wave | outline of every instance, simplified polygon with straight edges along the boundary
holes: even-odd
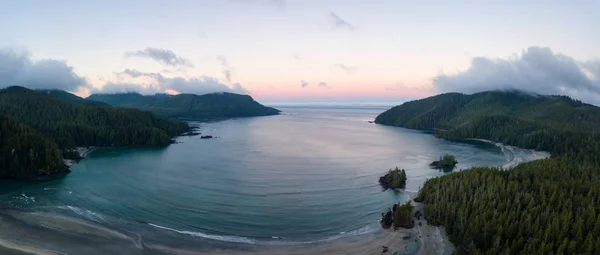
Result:
[[[55,207],[57,208],[70,211],[87,219],[98,222],[107,222],[106,218],[101,214],[99,213],[73,206],[66,205],[68,206],[59,206]]]
[[[258,245],[291,245],[312,244],[331,241],[346,237],[358,236],[373,233],[380,229],[373,225],[368,225],[358,229],[346,232],[342,232],[338,235],[327,237],[327,238],[309,241],[278,241],[285,239],[284,237],[272,236],[270,241],[237,236],[215,235],[199,232],[179,230],[155,224],[151,223],[146,223],[153,227],[188,235],[198,237],[214,240],[226,242],[240,243]],[[277,241],[271,241],[273,240],[279,240]]]
[[[201,232],[185,231],[175,229],[166,227],[151,223],[148,223],[148,225],[158,228],[175,232],[188,235],[205,238],[215,240],[229,242],[241,243],[252,244],[256,244],[256,240],[253,240],[249,238],[236,236],[226,236],[214,235],[206,234]]]
[[[14,196],[11,201],[8,201],[8,203],[14,206],[16,206],[21,205],[21,206],[30,204],[31,203],[36,203],[35,196],[27,196],[27,195],[23,193],[19,196]]]

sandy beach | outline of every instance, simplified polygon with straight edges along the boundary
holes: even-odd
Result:
[[[92,147],[76,147],[76,150],[82,158],[86,158],[89,154],[98,148],[99,147],[90,146]],[[78,160],[68,159],[63,159],[64,163],[69,167],[71,167],[77,164]]]
[[[315,255],[338,254],[450,254],[454,247],[449,242],[444,232],[440,228],[427,225],[425,220],[421,219],[422,227],[415,218],[416,226],[412,229],[383,230],[376,233],[355,237],[351,240],[337,240],[315,244],[299,245],[233,245],[229,248],[208,248],[200,245],[196,247],[183,246],[174,243],[164,244],[133,232],[112,229],[108,227],[74,218],[42,212],[38,212],[11,210],[2,210],[0,214],[0,254],[156,254],[177,254],[188,255],[203,254],[210,255],[239,254],[265,254],[269,255],[282,254],[310,254]],[[421,210],[422,204],[413,202],[416,210]],[[383,253],[383,246],[388,248],[387,252]],[[199,244],[202,239],[196,239]]]
[[[484,139],[470,138],[466,140],[477,141],[491,144],[501,149],[503,153],[509,157],[509,161],[500,166],[504,169],[509,169],[519,164],[535,160],[548,158],[552,155],[549,152],[532,150],[530,149],[525,149],[496,142]]]

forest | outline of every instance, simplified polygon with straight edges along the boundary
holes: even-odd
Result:
[[[61,151],[57,145],[36,131],[18,122],[12,118],[5,115],[0,115],[0,177],[14,179],[30,179],[52,174],[57,173],[63,173],[69,171],[62,161]]]
[[[404,189],[406,185],[406,182],[407,178],[406,173],[404,169],[399,169],[397,166],[394,170],[390,169],[384,176],[379,177],[379,182],[383,189]]]
[[[145,111],[107,106],[101,103],[89,103],[74,95],[54,92],[42,91],[38,92],[22,87],[13,86],[0,90],[0,115],[4,116],[2,132],[3,150],[0,156],[0,163],[13,162],[15,157],[21,160],[6,169],[0,176],[29,179],[32,167],[48,172],[54,168],[63,170],[62,159],[60,164],[56,162],[55,150],[59,151],[59,156],[68,157],[76,157],[69,152],[75,147],[84,146],[163,146],[171,143],[174,136],[190,131],[189,125],[185,122],[167,119]],[[30,150],[33,156],[26,160],[27,153],[14,154],[20,152],[17,148],[24,152]],[[47,154],[44,158],[38,155]]]
[[[168,94],[143,95],[136,93],[106,94],[92,94],[86,100],[99,101],[115,106],[132,108],[154,112],[162,117],[199,120],[216,120],[228,118],[262,116],[275,115],[279,114],[279,110],[265,106],[255,101],[251,96],[224,92],[220,93],[213,93],[201,95],[189,94],[168,95]]]
[[[436,136],[452,140],[475,138],[485,139],[525,148],[548,151],[552,153],[552,158],[523,163],[509,169],[478,167],[449,174],[427,180],[419,192],[418,199],[425,202],[424,213],[430,224],[443,226],[457,248],[457,254],[600,254],[600,135],[600,108],[561,96],[537,96],[515,92],[484,92],[471,95],[450,93],[406,103],[388,110],[377,117],[376,123],[416,129],[436,130]]]

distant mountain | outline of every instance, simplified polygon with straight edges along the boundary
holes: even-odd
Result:
[[[91,100],[87,100],[70,93],[63,90],[53,89],[40,89],[36,91],[42,94],[46,94],[59,99],[76,104],[86,106],[110,106],[109,104],[101,102]]]
[[[588,135],[600,133],[600,108],[571,99],[565,96],[548,96],[534,95],[515,91],[509,92],[491,91],[469,95],[457,93],[447,93],[419,100],[408,102],[390,109],[377,116],[375,123],[417,129],[437,129],[439,136],[451,139],[481,138],[527,148],[546,150],[551,152],[560,153],[567,148],[575,148],[564,144],[580,142],[586,139],[593,139]],[[597,135],[592,137],[597,140]]]
[[[145,96],[137,93],[122,93],[120,94],[93,94],[86,99],[89,100],[100,101],[115,106],[134,108],[138,109],[151,111],[159,115],[171,118],[176,118],[200,120],[213,120],[240,117],[246,117],[276,115],[281,111],[270,107],[267,107],[253,100],[252,96],[229,93],[214,93],[201,95],[189,94],[168,95],[164,94],[158,94],[149,96]]]

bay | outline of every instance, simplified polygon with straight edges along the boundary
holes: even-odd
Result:
[[[200,126],[203,135],[213,135],[215,139],[202,139],[198,136],[176,138],[178,143],[162,148],[107,148],[97,150],[72,168],[72,173],[57,180],[40,183],[19,183],[3,181],[0,196],[3,206],[71,215],[90,221],[111,225],[116,228],[130,229],[133,224],[138,232],[165,236],[182,235],[228,242],[270,244],[310,243],[379,231],[378,221],[381,212],[396,202],[408,200],[404,191],[382,191],[376,180],[389,169],[396,167],[404,168],[408,174],[407,190],[416,192],[426,179],[449,173],[429,168],[427,164],[447,153],[454,154],[459,162],[454,171],[474,166],[499,166],[527,155],[527,150],[507,151],[485,142],[455,143],[439,139],[426,132],[379,125],[367,122],[386,109],[379,107],[315,107],[283,107],[284,114],[277,116],[234,119],[208,123],[193,123]]]

